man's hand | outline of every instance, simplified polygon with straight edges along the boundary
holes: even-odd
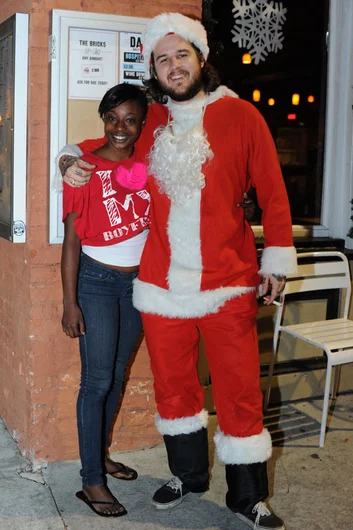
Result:
[[[253,199],[246,193],[244,193],[243,197],[243,201],[236,206],[241,207],[244,209],[244,213],[245,219],[249,221],[253,217],[255,210],[256,205]]]
[[[285,287],[286,281],[286,275],[268,274],[263,274],[262,292],[262,296],[265,296],[270,289],[270,294],[268,295],[266,300],[264,301],[264,305],[268,305],[272,304],[276,297],[277,297],[281,294]]]
[[[76,157],[69,155],[65,155],[60,158],[59,163],[59,167],[65,183],[72,187],[80,187],[86,184],[90,179],[92,175],[92,171],[96,166],[93,165]]]

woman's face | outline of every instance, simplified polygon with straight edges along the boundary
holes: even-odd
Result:
[[[138,138],[145,122],[145,117],[142,109],[138,102],[133,100],[129,100],[108,111],[103,117],[105,134],[108,140],[109,148],[114,150],[117,155],[121,154],[124,159],[127,155],[131,156],[134,144]]]

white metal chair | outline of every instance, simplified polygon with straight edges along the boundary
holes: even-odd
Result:
[[[335,381],[332,397],[335,398],[339,379],[340,365],[353,362],[353,321],[348,319],[348,315],[351,296],[351,280],[348,260],[342,253],[334,251],[328,252],[314,252],[298,254],[298,271],[296,275],[288,277],[284,291],[280,296],[280,304],[277,308],[275,319],[273,345],[273,354],[270,363],[264,405],[266,410],[269,401],[274,365],[278,347],[279,333],[286,333],[313,345],[325,352],[327,357],[327,367],[319,445],[323,448],[326,428],[332,368],[337,365]],[[338,288],[341,294],[346,293],[344,304],[340,303],[340,318],[307,323],[283,326],[282,321],[286,295],[297,293],[303,293],[311,291],[324,291]]]

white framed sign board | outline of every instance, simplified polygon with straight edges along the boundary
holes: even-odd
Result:
[[[107,90],[116,84],[124,82],[142,85],[142,78],[144,71],[140,50],[140,38],[148,19],[144,18],[60,10],[52,10],[52,34],[50,38],[51,85],[50,134],[50,204],[49,243],[62,243],[64,232],[62,220],[62,196],[57,176],[56,157],[58,153],[68,142],[68,106],[76,101],[82,105],[92,102],[97,105]],[[81,140],[92,136],[87,130]]]
[[[27,106],[28,66],[28,37],[29,19],[28,14],[17,13],[0,24],[0,236],[14,243],[26,243],[26,206],[27,170],[26,166],[27,156]]]
[[[93,31],[88,29],[74,28],[70,28],[69,33],[69,75],[68,98],[81,100],[86,99],[100,100],[104,92],[117,83],[117,68],[118,33],[113,31]]]

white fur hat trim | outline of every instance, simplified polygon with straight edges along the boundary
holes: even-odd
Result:
[[[150,79],[150,64],[151,54],[157,42],[162,38],[170,33],[178,34],[184,39],[194,44],[202,53],[206,61],[210,50],[207,43],[207,34],[205,29],[199,21],[190,18],[178,13],[163,13],[150,20],[146,26],[141,38],[143,46],[143,52],[145,69],[145,79]]]

